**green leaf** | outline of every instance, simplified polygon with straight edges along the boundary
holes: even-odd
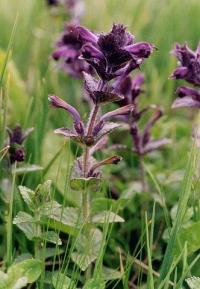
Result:
[[[42,233],[41,238],[41,239],[54,244],[61,245],[62,245],[62,242],[60,238],[59,238],[57,233],[53,231],[50,231]]]
[[[44,200],[49,196],[51,188],[52,182],[51,180],[48,180],[46,181],[42,184],[38,185],[37,189],[36,190],[37,194],[39,194],[39,198],[41,195],[41,199]]]
[[[7,274],[6,274],[1,271],[0,272],[0,289],[19,289],[24,288],[27,284],[35,282],[39,277],[41,275],[42,269],[42,265],[41,261],[35,259],[31,259],[12,265],[8,270]]]
[[[52,280],[53,285],[55,289],[76,289],[76,286],[73,280],[70,279],[70,278],[63,274],[59,272],[55,272],[57,273],[54,273]]]
[[[33,201],[35,196],[35,192],[28,188],[24,186],[19,186],[19,190],[22,197],[24,201],[29,207],[29,208],[33,210],[34,208],[34,206]]]
[[[199,289],[200,287],[200,278],[198,277],[193,277],[186,279],[186,281],[188,285],[190,288],[191,289]]]
[[[71,256],[72,259],[74,263],[76,263],[77,266],[83,271],[85,271],[92,262],[96,260],[97,257],[94,255],[82,254],[76,253],[78,252],[73,252]]]
[[[80,234],[77,239],[75,244],[76,248],[77,251],[72,253],[72,259],[79,267],[82,271],[85,271],[88,267],[98,256],[100,249],[101,249],[102,239],[103,238],[102,233],[99,229],[90,229],[90,231],[86,233],[88,234],[82,233]]]
[[[79,217],[79,210],[76,208],[72,207],[68,207],[62,208],[58,203],[54,202],[52,202],[41,208],[41,216],[44,223],[48,223],[48,225],[52,228],[65,233],[71,234],[75,234],[78,230],[80,226],[81,221]]]
[[[177,239],[176,250],[174,251],[178,254],[181,252],[184,247],[184,246],[187,241],[187,251],[188,255],[195,252],[200,249],[200,241],[199,243],[200,237],[200,221],[188,225],[188,226],[181,229],[178,234]]]
[[[51,258],[49,257],[54,257],[56,253],[56,256],[58,256],[64,253],[64,250],[60,248],[57,248],[55,253],[55,248],[52,247],[52,248],[45,247],[45,249],[43,248],[38,251],[40,251],[39,255],[40,254],[46,259]]]
[[[123,274],[123,272],[120,272],[120,271],[105,267],[103,267],[103,276],[105,281],[120,279],[122,278]]]
[[[92,218],[92,222],[95,223],[99,223],[103,224],[105,223],[109,223],[124,222],[124,219],[118,215],[110,211],[104,211],[100,213],[97,213],[99,214],[93,216]]]
[[[13,225],[14,224],[21,230],[22,230],[28,239],[31,240],[35,237],[36,227],[35,221],[32,216],[25,212],[20,211],[16,216],[13,221]]]
[[[85,190],[89,188],[92,190],[96,189],[98,186],[100,182],[100,179],[92,177],[88,178],[75,178],[70,180],[70,185],[73,190],[80,191]]]
[[[95,278],[91,279],[89,279],[84,286],[83,289],[104,289],[105,287],[105,283],[103,279]]]

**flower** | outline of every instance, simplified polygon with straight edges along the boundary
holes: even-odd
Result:
[[[57,108],[61,108],[69,112],[72,117],[74,122],[74,126],[73,130],[66,128],[59,128],[55,130],[55,133],[64,135],[66,137],[70,138],[75,141],[82,145],[88,146],[89,147],[95,145],[101,138],[110,133],[120,125],[107,121],[112,117],[118,115],[128,114],[134,107],[133,105],[128,105],[117,109],[107,113],[100,117],[96,119],[92,131],[90,131],[88,125],[84,125],[83,121],[81,119],[79,112],[72,106],[63,100],[56,96],[49,96],[49,100],[52,107]],[[91,115],[94,112],[92,111]]]
[[[179,61],[179,67],[173,72],[172,77],[172,78],[179,79],[183,79],[195,85],[200,85],[200,43],[198,46],[196,50],[196,51],[191,50],[186,43],[182,47],[180,44],[176,44],[175,48],[172,52],[172,54],[176,56]]]
[[[75,34],[74,28],[78,24],[74,23],[68,23],[65,27],[65,31],[64,31],[56,45],[56,47],[52,55],[53,59],[57,62],[59,62],[61,69],[62,69],[70,75],[76,78],[81,78],[82,76],[82,72],[84,71],[88,72],[92,72],[92,70],[89,64],[82,59],[80,59],[81,51],[81,49],[84,43],[80,38],[79,39],[76,32]]]
[[[144,91],[142,88],[145,79],[144,74],[140,73],[133,78],[132,79],[130,75],[125,77],[119,77],[114,84],[115,91],[125,97],[120,102],[116,102],[121,106],[133,104],[134,105],[134,109],[131,114],[131,117],[126,115],[120,117],[121,121],[129,124],[130,133],[132,137],[133,142],[133,146],[132,150],[139,155],[144,155],[158,149],[158,148],[169,143],[169,139],[165,138],[159,139],[154,141],[151,136],[151,130],[157,121],[162,117],[163,113],[163,109],[158,106],[153,105],[149,105],[142,109],[139,108],[139,97]],[[142,117],[148,110],[153,109],[154,111],[152,115],[146,123],[142,131],[139,128],[139,122]]]
[[[147,58],[154,50],[155,46],[151,44],[146,42],[134,43],[134,36],[126,31],[126,27],[120,24],[114,24],[110,32],[105,34],[101,33],[100,34],[96,34],[90,31],[86,28],[78,25],[75,29],[79,39],[86,43],[82,46],[82,57],[94,68],[101,79],[108,81],[124,73],[129,72],[139,66],[143,62],[144,58]]]
[[[177,89],[176,93],[178,97],[173,103],[172,106],[172,108],[187,107],[195,107],[199,108],[200,106],[200,91],[197,90],[189,87],[182,86]]]
[[[33,130],[33,128],[28,129],[24,132],[22,132],[22,130],[20,126],[18,125],[13,129],[7,128],[7,129],[9,136],[8,144],[9,146],[9,156],[11,164],[15,162],[15,161],[20,162],[24,161],[25,157],[25,151],[23,145],[23,143],[25,140]]]
[[[191,50],[186,43],[182,47],[180,44],[176,44],[175,49],[171,53],[176,56],[179,62],[179,65],[172,74],[171,77],[174,79],[183,79],[192,84],[196,87],[200,87],[200,43],[195,51]],[[182,86],[177,89],[176,93],[178,97],[177,98],[172,105],[172,108],[187,107],[200,107],[200,92],[197,88],[193,88],[184,86]]]

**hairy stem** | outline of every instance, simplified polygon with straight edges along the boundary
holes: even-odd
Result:
[[[91,136],[93,131],[94,126],[96,121],[97,113],[98,115],[99,106],[97,105],[95,105],[92,112],[92,115],[89,121],[87,133],[87,136]]]

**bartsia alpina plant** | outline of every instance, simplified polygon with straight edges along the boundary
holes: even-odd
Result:
[[[180,44],[176,44],[175,49],[171,53],[176,56],[178,60],[178,66],[172,74],[172,79],[182,79],[193,85],[193,87],[183,86],[178,87],[176,93],[178,97],[174,102],[172,106],[174,108],[184,107],[188,107],[199,108],[200,106],[200,89],[199,91],[200,85],[200,43],[195,51],[190,49],[186,43],[182,47]]]
[[[135,103],[128,103],[116,109],[103,114],[101,108],[105,104],[118,101],[123,101],[124,97],[121,93],[117,94],[114,83],[127,76],[131,71],[135,69],[153,52],[154,48],[152,44],[145,42],[135,43],[133,35],[126,31],[126,26],[114,24],[110,33],[93,33],[86,28],[78,25],[71,28],[67,35],[67,39],[73,39],[72,43],[78,43],[77,47],[65,45],[62,48],[62,56],[66,59],[73,53],[77,55],[77,48],[80,54],[71,65],[75,64],[77,59],[93,69],[82,70],[84,81],[84,88],[87,95],[91,111],[87,123],[84,123],[78,111],[71,105],[56,96],[48,96],[52,107],[64,109],[71,114],[73,121],[73,129],[65,128],[56,129],[56,133],[61,134],[75,141],[81,145],[83,149],[83,155],[79,158],[76,161],[72,175],[71,184],[72,188],[77,188],[77,182],[82,183],[81,188],[83,190],[82,201],[83,215],[85,221],[90,217],[88,199],[83,188],[100,180],[101,176],[100,168],[105,165],[110,164],[117,164],[121,158],[117,156],[112,156],[104,160],[99,162],[93,157],[93,153],[104,146],[106,141],[106,136],[119,126],[114,122],[110,122],[111,119],[124,115],[128,118],[135,108]]]

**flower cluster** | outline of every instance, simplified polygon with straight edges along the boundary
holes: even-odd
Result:
[[[139,95],[143,92],[142,86],[144,82],[144,75],[140,73],[133,78],[130,76],[123,78],[115,84],[115,90],[123,95],[124,95],[124,99],[118,102],[120,106],[131,104],[134,104],[134,109],[131,114],[131,117],[124,116],[120,118],[124,122],[129,124],[130,132],[132,137],[133,143],[133,150],[137,155],[141,156],[158,149],[164,145],[168,144],[170,141],[169,139],[165,138],[154,140],[151,136],[151,130],[157,121],[161,118],[163,114],[163,110],[161,107],[154,105],[149,105],[140,110],[138,100]],[[153,108],[153,113],[145,125],[142,131],[140,131],[139,126],[139,122],[144,115],[146,113]]]
[[[75,32],[75,28],[77,25],[77,23],[68,23],[65,25],[65,29],[60,38],[56,44],[56,47],[52,55],[53,59],[58,62],[59,62],[59,67],[71,76],[77,78],[81,78],[82,76],[82,72],[84,71],[89,73],[92,72],[92,69],[88,63],[87,63],[82,59],[80,59],[81,54],[81,50],[84,44],[82,40],[77,37],[77,33]]]
[[[8,154],[9,152],[9,159],[11,164],[15,162],[20,162],[24,161],[25,157],[25,151],[23,145],[23,143],[25,140],[33,130],[33,128],[27,129],[24,133],[22,130],[20,126],[18,125],[13,129],[7,128],[8,133],[9,137],[8,143],[9,149]]]
[[[200,43],[195,51],[190,49],[186,43],[182,47],[180,44],[176,44],[175,49],[171,53],[176,56],[178,60],[179,65],[176,69],[172,74],[172,79],[182,79],[193,85],[195,87],[180,86],[177,90],[177,94],[178,98],[174,102],[172,106],[173,108],[184,107],[200,107],[200,92],[198,89],[200,86]]]
[[[134,42],[134,36],[129,33],[123,25],[118,24],[114,24],[111,31],[105,34],[101,33],[93,33],[86,28],[78,25],[71,25],[64,34],[61,39],[57,44],[57,48],[53,54],[53,58],[57,60],[62,59],[62,66],[72,75],[81,75],[76,71],[80,72],[83,71],[87,73],[89,67],[92,67],[103,81],[109,81],[118,77],[124,77],[141,64],[153,51],[155,47],[151,44],[146,42]],[[83,65],[83,59],[86,65]]]
[[[127,78],[131,71],[137,68],[153,51],[155,47],[151,44],[146,42],[135,42],[133,35],[130,34],[123,25],[119,25],[114,24],[110,32],[105,34],[101,33],[94,33],[84,27],[78,25],[72,26],[62,38],[62,43],[53,54],[54,59],[63,58],[66,66],[66,60],[70,60],[66,68],[71,71],[71,74],[77,75],[77,71],[82,72],[84,80],[84,88],[91,106],[91,111],[88,121],[85,125],[78,111],[72,106],[56,96],[49,96],[49,100],[52,106],[57,108],[61,108],[69,112],[72,116],[74,125],[72,130],[67,128],[58,128],[55,132],[70,138],[77,142],[83,147],[84,151],[83,156],[76,161],[76,166],[75,170],[81,178],[100,177],[99,169],[102,165],[114,163],[115,165],[121,159],[117,156],[111,157],[100,162],[96,162],[92,155],[97,149],[101,149],[105,142],[105,137],[120,125],[110,121],[111,118],[124,115],[128,119],[134,108],[136,103],[130,102],[124,103],[121,107],[101,115],[101,106],[105,104],[118,101],[123,103],[124,99],[124,92],[117,89],[122,81]]]

